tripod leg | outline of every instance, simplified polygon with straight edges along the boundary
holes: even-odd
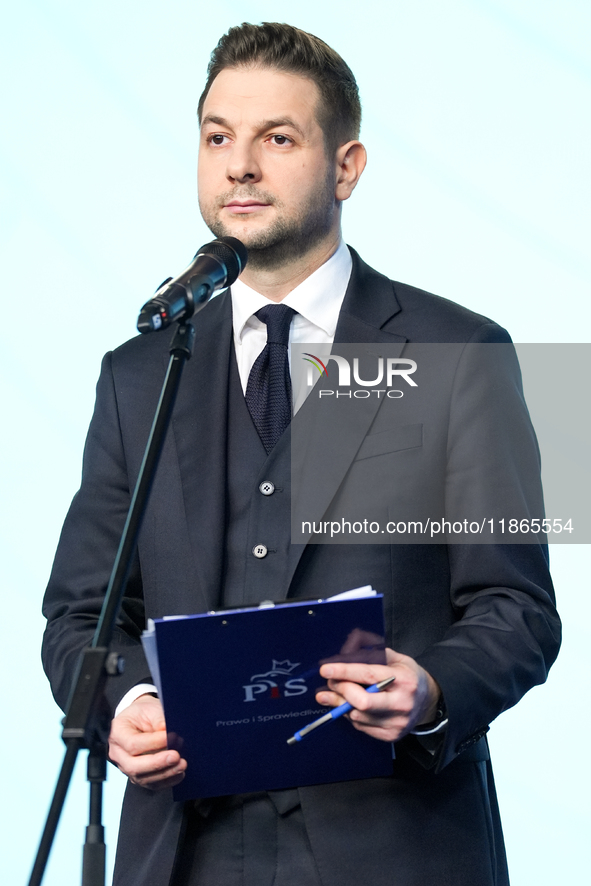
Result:
[[[90,787],[89,824],[86,829],[86,839],[83,850],[83,861],[82,886],[104,886],[105,880],[105,867],[106,849],[104,839],[104,829],[102,823],[102,793],[103,783],[106,779],[106,763],[105,748],[101,746],[94,746],[88,753],[87,777]]]
[[[79,749],[79,741],[68,741],[66,751],[54,794],[29,881],[29,886],[37,886],[41,884],[64,802]]]

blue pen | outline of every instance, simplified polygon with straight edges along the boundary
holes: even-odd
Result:
[[[302,740],[303,737],[321,725],[339,717],[347,713],[352,710],[352,705],[346,702],[341,705],[334,708],[326,714],[312,722],[297,732],[287,740],[288,745],[293,745]],[[374,693],[382,691],[395,680],[395,675],[366,688],[367,692]]]

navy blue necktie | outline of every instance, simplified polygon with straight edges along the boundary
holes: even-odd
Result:
[[[296,312],[290,307],[283,305],[268,305],[256,312],[256,316],[267,326],[267,344],[254,363],[249,376],[245,397],[249,411],[267,453],[271,451],[291,421],[292,413],[292,392],[288,358],[289,331],[292,318]]]

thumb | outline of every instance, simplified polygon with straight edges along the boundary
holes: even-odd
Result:
[[[155,731],[162,731],[166,730],[166,724],[162,705],[160,701],[152,696],[140,696],[127,710],[129,716],[142,731],[150,732]]]

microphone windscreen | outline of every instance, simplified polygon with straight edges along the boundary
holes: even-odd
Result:
[[[227,276],[226,285],[229,286],[237,279],[247,263],[248,253],[246,248],[242,242],[236,238],[232,237],[225,237],[213,241],[203,246],[199,249],[197,255],[202,254],[211,255],[217,258],[223,263],[227,270]]]

